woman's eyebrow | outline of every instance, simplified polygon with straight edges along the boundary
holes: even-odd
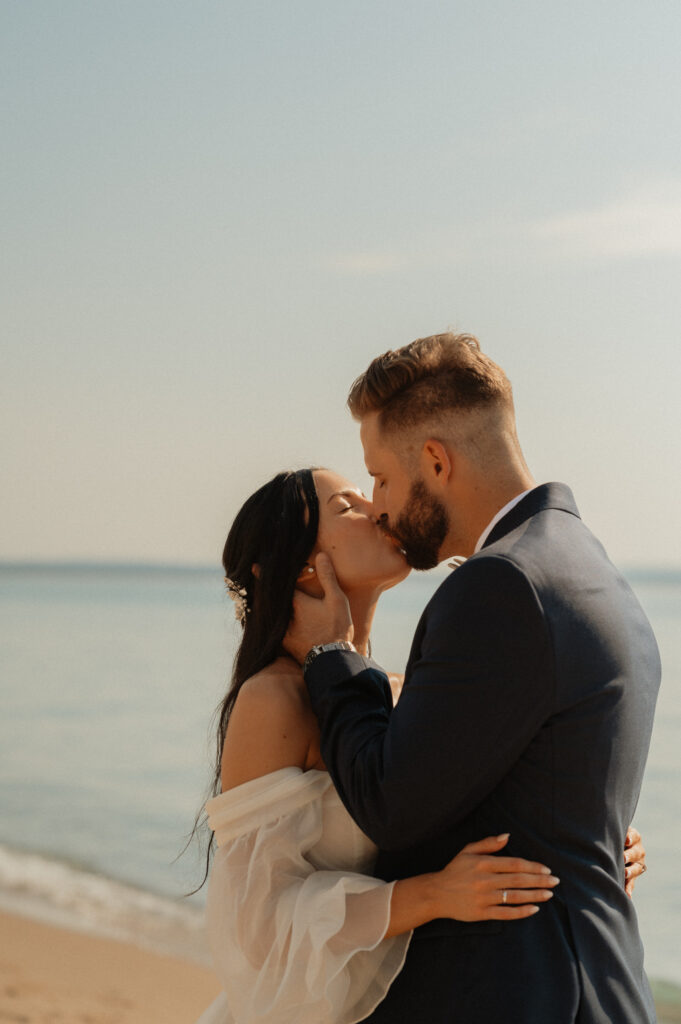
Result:
[[[327,505],[336,497],[355,497],[360,496],[364,498],[366,497],[361,491],[348,488],[337,492],[333,492],[327,501]]]

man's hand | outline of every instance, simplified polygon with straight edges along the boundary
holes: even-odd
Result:
[[[348,600],[338,585],[331,561],[325,553],[319,553],[315,561],[316,574],[324,595],[320,598],[311,597],[296,589],[294,596],[294,615],[283,641],[283,645],[288,654],[301,664],[313,646],[344,640],[352,641],[354,632]]]

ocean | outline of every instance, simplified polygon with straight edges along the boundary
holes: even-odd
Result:
[[[202,858],[195,844],[177,860],[207,792],[212,752],[211,718],[226,688],[238,630],[219,570],[136,566],[4,566],[0,577],[0,907],[90,932],[132,940],[143,946],[207,961],[201,930],[202,894],[184,897],[203,877]],[[647,848],[649,871],[637,886],[635,898],[650,976],[681,984],[681,574],[638,570],[627,574],[654,627],[662,655],[664,675],[647,772],[635,820]],[[402,670],[420,611],[443,577],[437,573],[413,576],[381,599],[372,636],[374,657],[387,668]]]

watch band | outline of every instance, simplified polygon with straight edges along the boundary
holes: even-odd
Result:
[[[356,649],[351,642],[345,640],[341,640],[325,644],[313,646],[306,656],[303,663],[303,673],[305,673],[311,664],[318,655],[325,652],[342,650],[356,652]]]

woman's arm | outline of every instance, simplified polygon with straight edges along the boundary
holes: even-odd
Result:
[[[208,938],[216,970],[236,1018],[274,1024],[282,1020],[282,1008],[296,1006],[296,1024],[315,1024],[328,1018],[329,1005],[333,1005],[335,1022],[346,1024],[369,1015],[403,965],[413,928],[437,917],[477,918],[528,916],[528,907],[499,905],[506,886],[510,903],[534,897],[534,893],[513,889],[527,880],[510,869],[536,867],[531,884],[549,886],[554,883],[539,867],[484,853],[504,846],[506,836],[467,846],[443,871],[392,883],[347,870],[319,869],[308,855],[324,832],[324,810],[322,797],[331,783],[321,772],[293,773],[249,783],[248,795],[253,804],[251,821],[238,788],[217,798],[207,806],[218,846],[210,877],[207,908]]]
[[[541,909],[538,905],[552,898],[552,890],[560,881],[543,865],[518,858],[494,856],[508,841],[509,835],[495,836],[469,844],[440,872],[415,876],[396,883],[392,896],[390,922],[386,937],[398,934],[438,918],[450,918],[462,921],[496,920],[513,920],[531,916]]]

